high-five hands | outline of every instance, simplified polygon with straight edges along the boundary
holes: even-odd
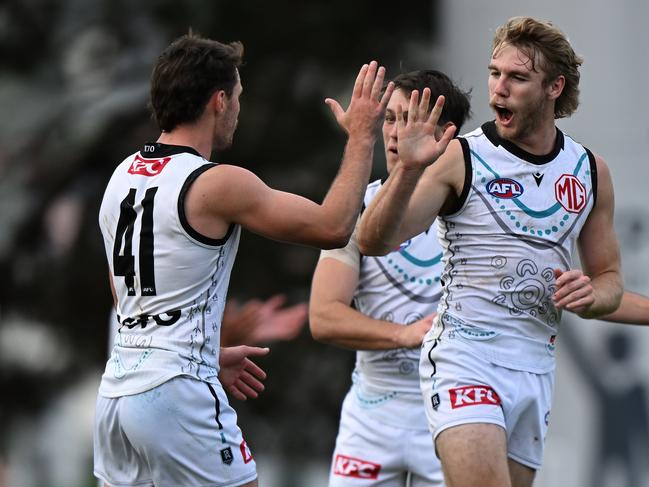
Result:
[[[456,127],[452,125],[446,128],[439,140],[435,137],[445,100],[443,96],[439,96],[432,110],[428,114],[428,109],[430,102],[431,92],[429,88],[425,88],[419,101],[419,91],[413,90],[410,97],[408,112],[405,117],[401,105],[396,106],[398,140],[397,145],[399,156],[404,168],[410,169],[419,168],[424,168],[434,163],[445,150],[455,134]]]
[[[325,99],[325,103],[330,107],[338,123],[348,135],[368,135],[375,136],[379,125],[382,122],[387,105],[395,85],[390,81],[381,97],[381,93],[385,76],[385,69],[382,65],[380,68],[375,60],[367,64],[363,65],[359,72],[354,85],[351,101],[348,107],[345,111],[338,102],[331,98]]]

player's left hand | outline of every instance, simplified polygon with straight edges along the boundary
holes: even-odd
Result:
[[[404,168],[423,168],[434,163],[445,150],[455,134],[455,126],[451,125],[445,129],[438,141],[436,137],[436,132],[445,101],[444,95],[438,97],[429,114],[428,110],[430,102],[431,92],[428,87],[423,90],[420,102],[418,90],[412,90],[407,115],[404,116],[403,108],[398,104],[396,112],[398,142],[397,142],[399,157]]]
[[[264,386],[261,381],[265,380],[267,376],[265,372],[249,358],[263,356],[269,353],[269,348],[252,347],[244,345],[233,347],[221,347],[219,359],[220,370],[218,376],[221,383],[225,390],[235,398],[243,401],[249,398],[255,399],[264,390]]]
[[[588,311],[595,301],[593,288],[590,277],[584,275],[581,270],[573,269],[564,272],[564,271],[555,268],[554,273],[556,281],[556,290],[552,298],[554,306],[559,309],[563,309],[578,314],[582,314]]]

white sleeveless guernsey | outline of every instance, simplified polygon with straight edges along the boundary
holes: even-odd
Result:
[[[437,236],[437,224],[433,223],[429,230],[405,242],[397,249],[386,256],[376,257],[363,256],[360,263],[359,280],[354,297],[355,308],[360,312],[373,318],[401,324],[411,324],[436,311],[441,294],[440,276],[442,269],[442,252]],[[418,367],[420,355],[420,348],[408,349],[404,348],[392,350],[358,350],[354,375],[354,379],[373,389],[388,392],[400,392],[420,394]],[[363,203],[368,206],[381,187],[381,181],[375,181],[368,186]]]
[[[134,394],[148,390],[176,376],[187,375],[203,381],[217,383],[221,322],[230,275],[238,247],[240,226],[232,225],[223,239],[210,239],[192,229],[185,218],[184,200],[189,187],[200,174],[214,166],[189,147],[171,146],[158,143],[147,143],[141,151],[126,158],[115,170],[108,185],[100,208],[99,219],[111,275],[116,290],[119,331],[99,389],[101,396],[112,397]]]
[[[469,346],[471,351],[500,366],[536,373],[545,373],[554,369],[554,348],[561,313],[552,304],[551,297],[555,290],[554,269],[569,270],[572,266],[575,243],[593,205],[597,190],[596,167],[593,154],[558,129],[554,151],[545,156],[532,155],[498,136],[492,121],[461,138],[467,173],[460,211],[439,218],[439,235],[444,251],[445,268],[441,278],[444,292],[440,305],[440,323],[445,335]]]

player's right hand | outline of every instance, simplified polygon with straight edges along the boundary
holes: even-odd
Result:
[[[221,347],[220,351],[219,360],[220,369],[218,374],[219,380],[226,391],[234,397],[242,401],[249,398],[254,399],[265,389],[262,381],[266,379],[266,373],[248,357],[260,357],[265,355],[269,352],[268,348],[253,347],[242,345],[234,347]]]
[[[385,76],[385,68],[379,65],[375,60],[361,67],[355,82],[351,100],[347,110],[344,110],[336,100],[329,98],[325,99],[325,103],[330,107],[338,123],[349,136],[365,136],[376,137],[379,126],[383,119],[388,102],[394,89],[394,85],[391,81],[381,97],[381,91]]]
[[[400,340],[402,348],[415,348],[421,346],[421,345],[426,334],[430,329],[433,323],[434,318],[437,316],[437,313],[433,313],[417,321],[402,328]]]

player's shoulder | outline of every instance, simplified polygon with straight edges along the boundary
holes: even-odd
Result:
[[[260,179],[253,172],[240,166],[232,164],[219,163],[217,164],[212,164],[211,167],[204,171],[197,180],[197,182],[201,180],[206,183],[225,185],[233,185],[244,184],[248,181]]]
[[[248,204],[264,193],[267,187],[260,178],[251,171],[240,166],[229,164],[215,164],[199,174],[192,184],[193,193],[202,195],[204,203],[221,207],[228,202],[229,205],[236,204]]]

